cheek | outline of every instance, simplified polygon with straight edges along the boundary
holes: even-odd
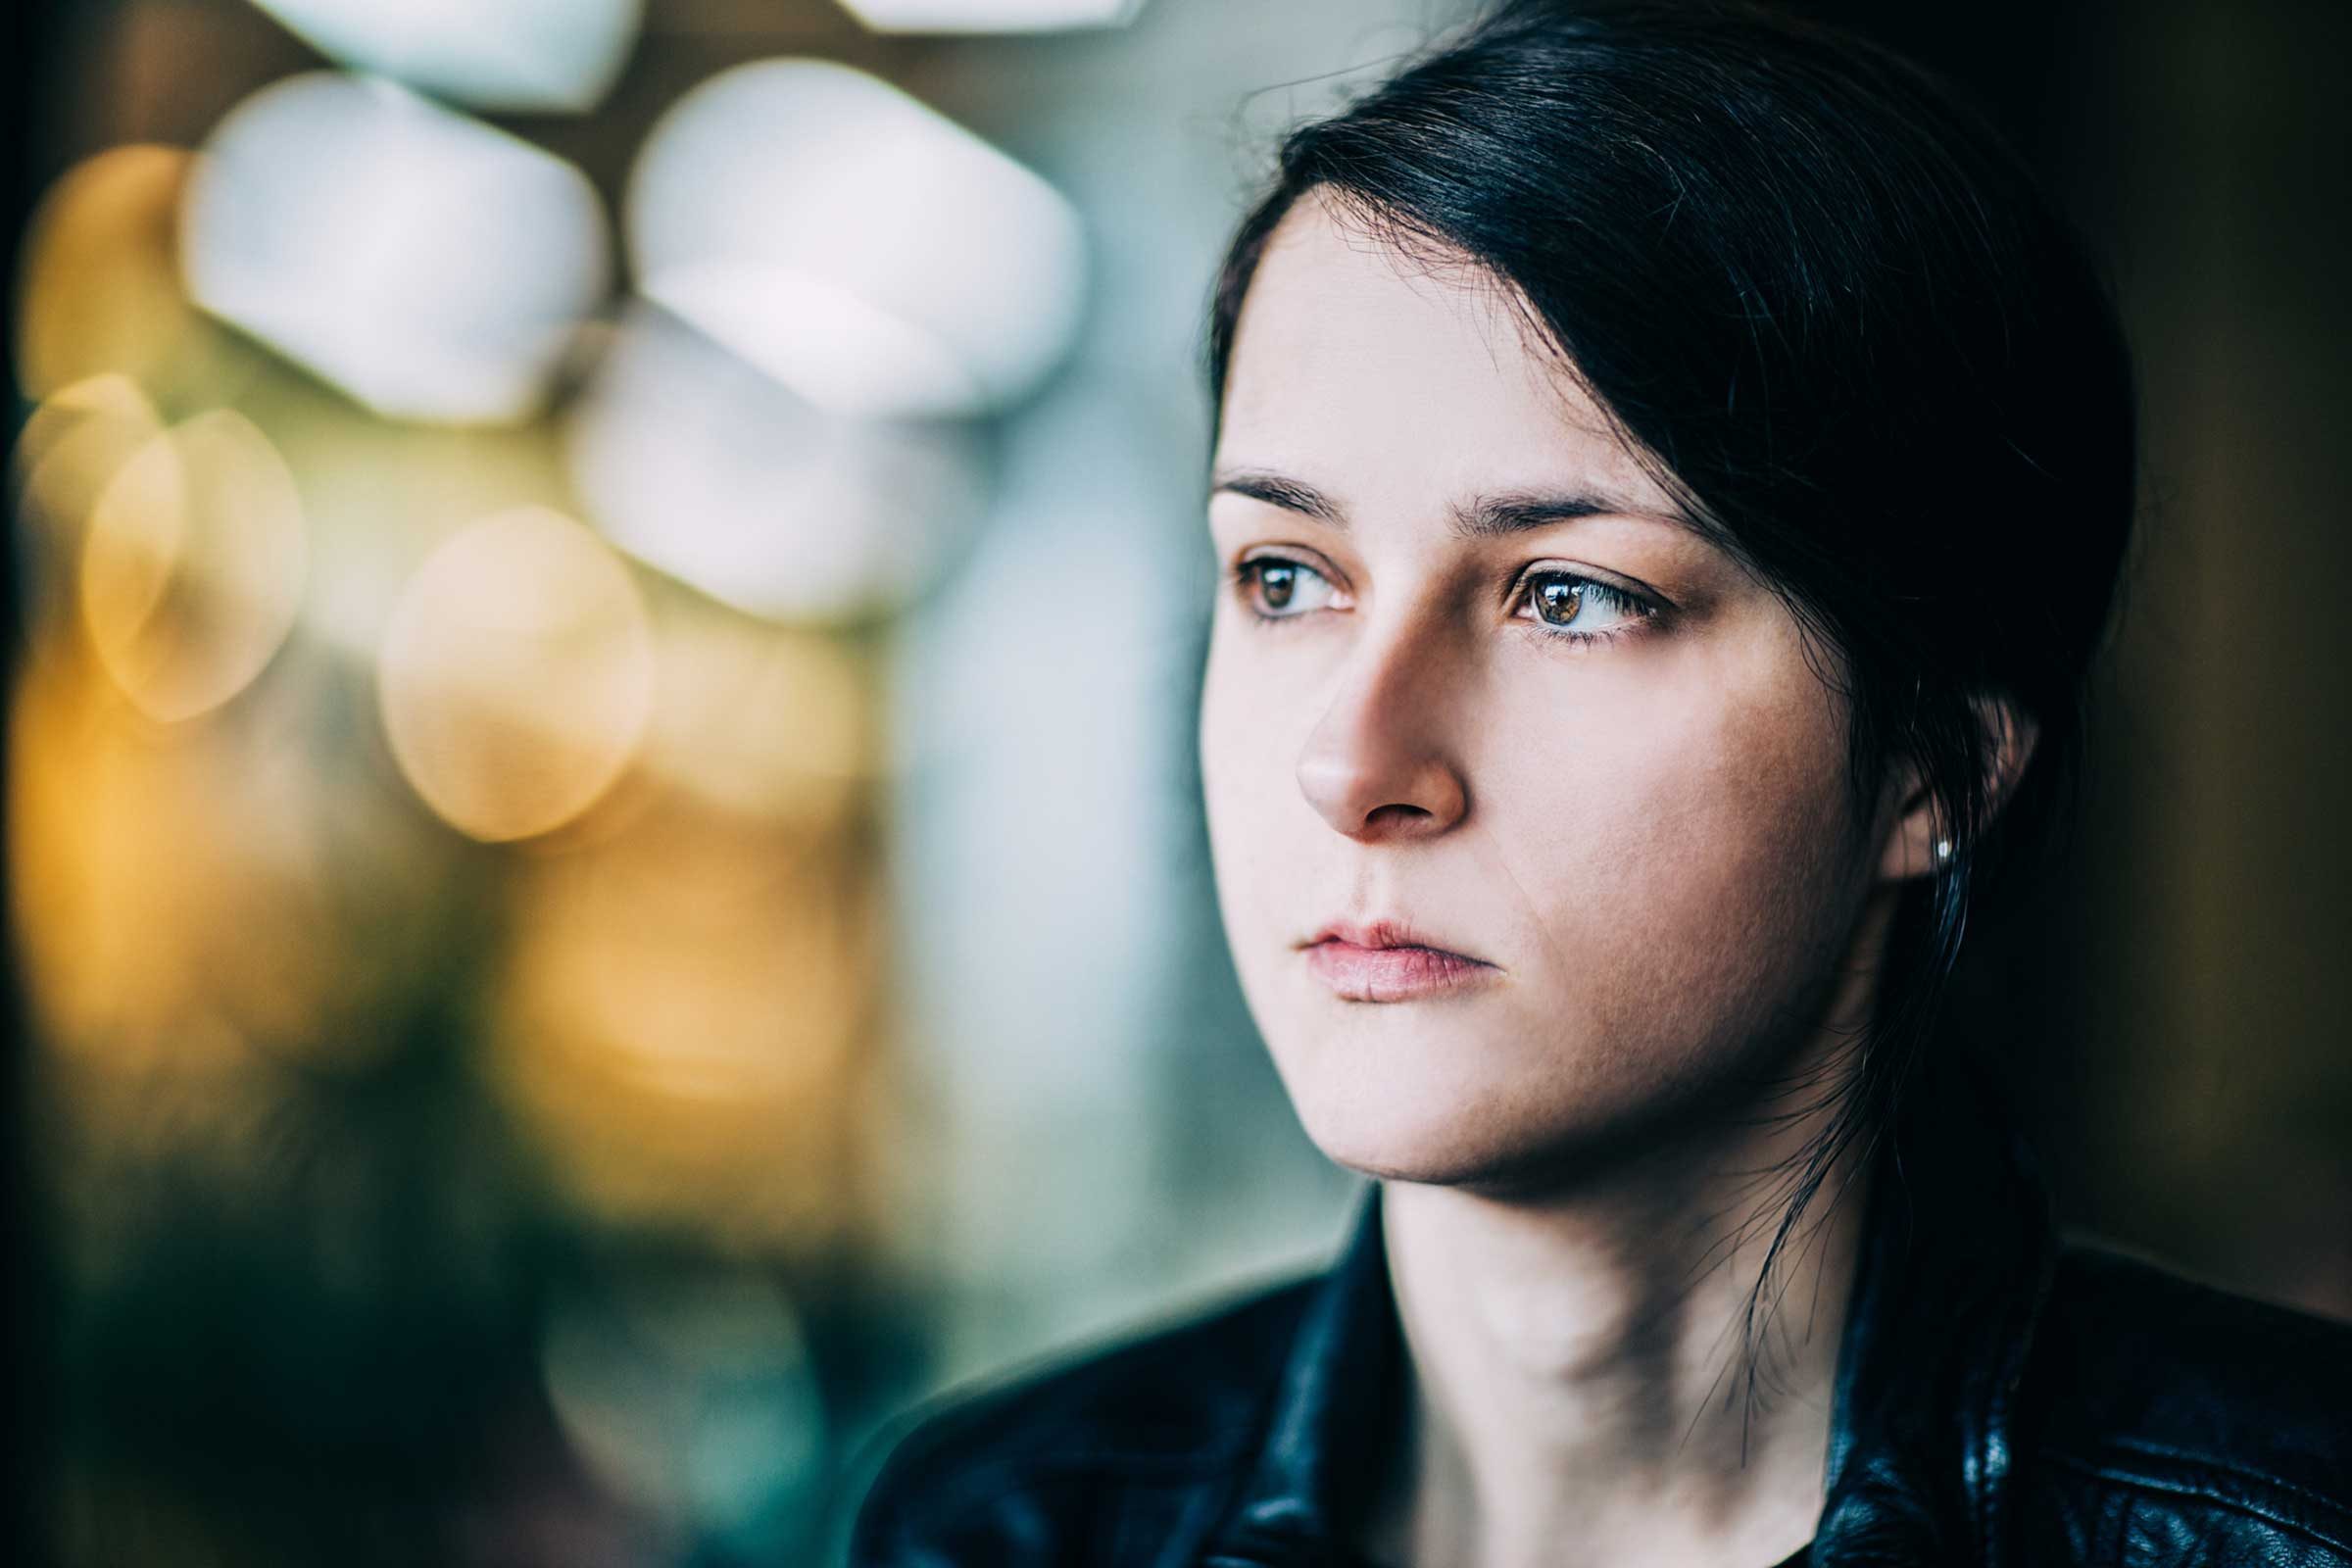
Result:
[[[1843,910],[1843,727],[1834,700],[1808,673],[1798,681],[1759,684],[1713,678],[1587,690],[1576,726],[1521,731],[1543,737],[1487,766],[1492,836],[1511,846],[1515,874],[1491,883],[1517,904],[1516,917],[1537,990],[1581,1018],[1581,1039],[1619,1042],[1660,1069],[1675,1055],[1708,1051],[1728,1033],[1746,1034],[1833,951]]]

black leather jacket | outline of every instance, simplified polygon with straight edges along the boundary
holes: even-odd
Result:
[[[2352,1328],[2218,1292],[2111,1250],[2057,1237],[2030,1159],[1973,1079],[1913,1095],[1896,1137],[1885,1142],[1840,1353],[1825,1505],[1807,1562],[1814,1568],[1867,1564],[2352,1565]],[[1204,1318],[947,1406],[898,1444],[860,1509],[850,1547],[854,1568],[1075,1564],[1192,1565],[1350,1564],[1340,1536],[1378,1467],[1403,1366],[1373,1191],[1346,1251],[1329,1273],[1254,1296]]]

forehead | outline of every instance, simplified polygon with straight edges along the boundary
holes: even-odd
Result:
[[[1340,489],[1358,502],[1389,498],[1417,504],[1496,488],[1601,485],[1664,513],[1676,510],[1551,349],[1537,336],[1506,285],[1465,260],[1437,263],[1401,254],[1311,191],[1297,203],[1270,236],[1244,302],[1230,358],[1218,451],[1219,466],[1261,466]]]

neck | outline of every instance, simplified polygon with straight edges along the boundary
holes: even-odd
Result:
[[[1770,1568],[1811,1539],[1823,1501],[1838,1355],[1867,1204],[1856,1149],[1836,1165],[1777,1258],[1751,1327],[1750,1301],[1789,1188],[1760,1173],[1792,1172],[1835,1107],[1824,1102],[1793,1117],[1762,1104],[1702,1134],[1580,1176],[1572,1190],[1509,1195],[1392,1181],[1383,1191],[1384,1239],[1412,1376],[1383,1500],[1365,1533],[1375,1560],[1481,1568],[1557,1562],[1569,1543],[1579,1562]],[[1825,1010],[1826,1025],[1797,1054],[1792,1081],[1813,1084],[1870,999],[1851,988]],[[1883,927],[1883,909],[1861,923]],[[1858,934],[1874,946],[1884,929]]]

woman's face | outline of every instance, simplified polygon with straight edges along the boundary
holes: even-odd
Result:
[[[1219,901],[1246,996],[1309,1134],[1334,1160],[1389,1178],[1498,1184],[1540,1180],[1637,1146],[1809,1046],[1885,850],[1875,835],[1848,834],[1843,702],[1816,672],[1792,615],[1764,586],[1686,525],[1556,364],[1528,341],[1498,288],[1464,270],[1432,276],[1340,220],[1311,195],[1277,229],[1250,287],[1231,361],[1208,521],[1225,578],[1215,611],[1199,737]]]

